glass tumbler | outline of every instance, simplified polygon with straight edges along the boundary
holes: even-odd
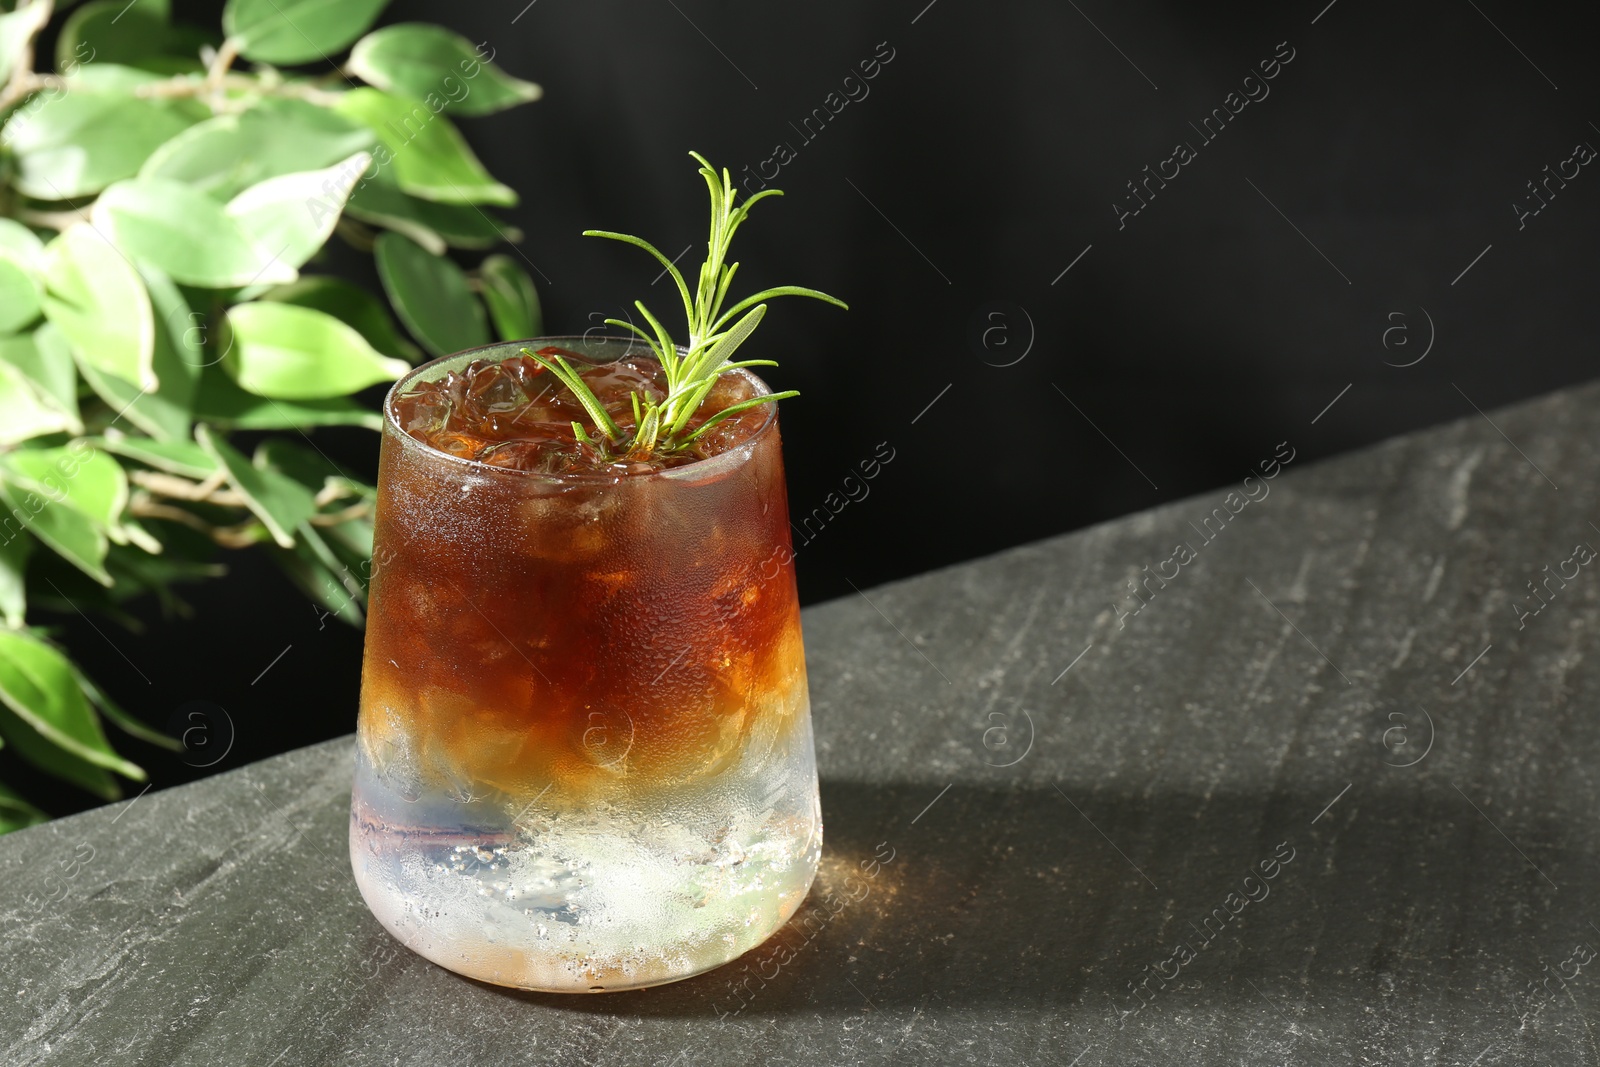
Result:
[[[552,338],[478,348],[423,365],[395,385],[385,404],[350,832],[354,877],[372,913],[399,941],[443,967],[482,981],[535,990],[588,992],[645,987],[688,977],[732,960],[773,934],[798,909],[817,870],[822,829],[776,405],[770,403],[758,432],[726,452],[674,468],[619,475],[530,473],[452,456],[410,436],[396,421],[394,399],[414,383],[552,343],[598,363],[648,351],[624,338]],[[769,390],[751,374],[755,394]]]

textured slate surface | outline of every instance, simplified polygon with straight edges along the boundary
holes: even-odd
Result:
[[[1600,387],[1588,386],[1444,427],[1313,468],[1291,464],[1206,543],[1195,527],[1237,487],[808,610],[805,619],[829,836],[823,876],[796,924],[730,967],[668,988],[587,998],[520,994],[466,981],[405,952],[370,918],[352,885],[344,849],[351,743],[344,739],[0,839],[0,1064],[526,1064],[877,1063],[1072,1064],[1600,1064],[1591,1012],[1600,1004],[1597,802],[1599,567],[1569,560],[1596,530]],[[1147,566],[1178,575],[1135,608],[1125,584]],[[1548,567],[1577,576],[1550,584],[1538,615],[1525,583]],[[1181,540],[1195,550],[1187,564],[1166,563]]]

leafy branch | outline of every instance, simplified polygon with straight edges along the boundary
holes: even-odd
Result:
[[[710,196],[710,228],[706,254],[693,293],[679,268],[650,243],[639,237],[610,231],[586,230],[583,235],[612,239],[641,248],[657,260],[674,281],[684,305],[689,340],[681,354],[669,331],[641,300],[634,302],[651,331],[625,320],[607,319],[607,324],[625,328],[648,343],[666,378],[666,394],[660,401],[636,391],[631,394],[633,424],[625,428],[612,417],[581,376],[559,353],[541,354],[524,348],[523,352],[557,377],[575,396],[590,417],[601,442],[596,442],[579,422],[572,423],[577,441],[597,447],[604,454],[634,459],[683,451],[718,423],[757,406],[798,395],[792,390],[758,396],[726,407],[690,431],[689,424],[723,373],[738,368],[777,365],[770,360],[733,361],[734,354],[749,338],[766,314],[766,300],[781,296],[810,296],[847,310],[847,304],[821,291],[797,286],[778,286],[747,296],[724,311],[723,306],[740,263],[727,261],[733,238],[755,204],[766,197],[783,195],[779,189],[766,189],[739,203],[727,168],[719,173],[698,151],[689,153],[698,162]]]
[[[374,490],[332,463],[311,439],[320,426],[382,427],[365,390],[393,381],[422,356],[541,335],[543,322],[534,285],[513,257],[493,252],[468,272],[447,251],[488,250],[521,238],[492,208],[517,201],[475,156],[452,116],[488,114],[539,98],[539,87],[500,70],[486,51],[447,29],[413,22],[374,29],[383,1],[225,0],[220,31],[170,19],[167,3],[128,5],[125,0],[0,2],[0,748],[105,801],[120,796],[118,777],[142,782],[146,772],[114,749],[109,728],[170,749],[180,745],[116,706],[38,614],[102,616],[139,629],[124,603],[149,593],[166,612],[185,613],[177,583],[219,576],[218,548],[264,551],[324,613],[360,627],[371,564]],[[376,260],[382,295],[313,269],[335,233]],[[45,820],[45,813],[0,783],[0,833]]]

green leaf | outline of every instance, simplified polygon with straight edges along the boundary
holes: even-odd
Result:
[[[155,26],[134,37],[121,34],[129,0],[104,0],[104,7],[98,17],[87,21],[75,46],[62,45],[66,32],[56,41],[56,69],[68,72],[87,62],[98,64],[120,64],[162,75],[205,74],[202,50],[215,50],[222,42],[222,32],[171,20],[169,0],[138,0],[138,10]]]
[[[712,333],[721,330],[727,322],[749,307],[778,296],[803,296],[818,299],[848,311],[848,304],[824,292],[799,286],[781,286],[761,291],[742,299],[732,307],[721,313],[711,327]]]
[[[252,60],[279,65],[308,63],[322,58],[332,63],[332,55],[341,51],[368,29],[387,4],[387,0],[228,0],[223,11],[222,24],[225,33],[238,42],[242,55]]]
[[[504,255],[490,255],[480,264],[479,272],[483,285],[483,294],[501,340],[518,340],[540,337],[543,328],[540,302],[532,279],[511,257]]]
[[[319,400],[285,400],[260,397],[244,391],[220,368],[208,368],[202,376],[196,403],[196,415],[220,428],[234,430],[299,429],[325,425],[346,425],[381,431],[383,416],[348,397],[341,397]]]
[[[55,44],[55,67],[64,69],[82,62],[100,60],[127,66],[137,66],[137,61],[161,52],[167,29],[165,16],[138,4],[120,4],[113,0],[93,0],[72,12],[62,24]]]
[[[360,583],[348,573],[345,565],[333,551],[315,527],[306,522],[299,527],[297,544],[292,553],[299,567],[280,557],[280,564],[306,593],[329,609],[343,622],[360,629],[365,621],[366,592]]]
[[[489,343],[489,335],[483,306],[472,292],[464,272],[449,259],[432,255],[407,237],[391,232],[378,235],[374,249],[380,280],[399,317],[416,340],[435,357]]]
[[[41,735],[4,703],[0,703],[0,734],[26,760],[48,773],[80,787],[107,801],[118,799],[123,794],[112,776],[103,768],[59,747]]]
[[[547,356],[542,353],[523,348],[520,353],[531,358],[543,368],[553,374],[569,388],[604,436],[613,441],[621,439],[623,435],[613,418],[588,385],[559,352],[554,352]],[[654,426],[655,409],[652,405],[646,417]],[[574,421],[575,432],[579,425]]]
[[[337,318],[356,329],[377,351],[392,357],[413,361],[422,355],[413,344],[401,337],[386,305],[363,289],[341,279],[322,275],[307,275],[293,283],[272,289],[261,295],[260,300],[281,302],[322,311]]]
[[[718,412],[694,431],[682,438],[682,443],[688,444],[726,419],[741,414],[745,411],[767,403],[772,403],[800,395],[798,391],[791,390],[754,397],[734,404]]]
[[[11,337],[0,337],[0,363],[8,364],[22,375],[43,407],[59,413],[65,424],[59,427],[75,434],[82,433],[77,396],[77,370],[69,352],[64,345],[39,344],[39,332],[54,333],[53,328]],[[0,417],[0,441],[6,440],[7,419]]]
[[[79,357],[78,369],[95,393],[103,399],[115,415],[110,426],[123,420],[161,440],[181,439],[187,433],[191,420],[189,411],[172,403],[157,392],[143,390],[120,378],[105,373],[85,362]]]
[[[158,470],[195,480],[203,480],[219,469],[214,458],[197,444],[190,441],[160,441],[140,436],[130,436],[111,430],[106,436],[92,440],[98,447]]]
[[[145,266],[137,274],[151,287],[143,295],[160,314],[152,313],[152,341],[151,370],[156,378],[156,389],[143,388],[90,362],[87,353],[101,350],[74,345],[54,322],[47,323],[33,334],[41,353],[57,364],[77,362],[77,370],[113,412],[112,427],[126,417],[128,423],[164,440],[188,439],[195,380],[204,361],[197,346],[194,326],[184,326],[194,320],[174,285],[154,268]]]
[[[65,447],[15,449],[0,457],[0,476],[18,488],[40,494],[81,514],[100,526],[108,529],[116,526],[128,501],[128,483],[124,470],[112,457],[80,439]]]
[[[35,4],[18,11],[0,14],[0,84],[10,77],[16,62],[36,33],[42,29],[50,17],[50,9],[41,4]]]
[[[224,441],[212,435],[208,427],[202,424],[195,427],[196,440],[224,467],[230,485],[245,498],[248,507],[270,531],[275,542],[283,548],[294,548],[294,530],[317,511],[313,493],[292,479],[274,470],[258,469]]]
[[[291,281],[298,275],[292,263],[277,257],[281,249],[257,243],[221,205],[206,197],[198,196],[182,183],[163,178],[140,178],[114,183],[96,201],[90,214],[94,225],[132,258],[153,265],[180,283],[207,288],[226,288]]]
[[[376,136],[363,124],[306,101],[289,98],[265,98],[241,113],[219,115],[189,128],[156,149],[139,171],[140,177],[159,177],[180,181],[224,203],[253,185],[282,175],[325,168],[378,145]]]
[[[113,581],[103,565],[109,547],[106,534],[88,518],[67,507],[48,500],[36,493],[22,491],[0,481],[0,504],[4,504],[5,514],[0,516],[0,538],[12,536],[24,528],[52,550],[99,583],[109,587]]]
[[[8,529],[0,532],[0,617],[4,618],[5,624],[14,629],[24,625],[26,607],[25,586],[25,574],[27,561],[33,548],[33,539]]]
[[[178,740],[157,730],[130,714],[115,702],[82,671],[73,664],[73,673],[84,695],[102,715],[129,735],[154,745],[174,751],[183,751],[183,744]]]
[[[208,539],[194,530],[170,528],[170,534],[166,542],[157,542],[161,553],[157,554],[126,546],[113,545],[107,557],[107,568],[116,580],[116,586],[105,592],[110,603],[146,592],[154,593],[167,611],[183,605],[172,591],[173,585],[223,576],[228,571],[225,566],[207,561],[216,548]],[[267,542],[271,536],[257,522],[254,527],[261,531],[260,541]],[[114,607],[96,605],[98,610],[109,613]],[[195,553],[205,553],[206,559],[192,558]],[[128,628],[134,629],[141,625],[137,619]]]
[[[119,529],[124,542],[114,543],[108,553],[107,570],[113,573],[113,580],[117,582],[118,576],[113,570],[112,561],[121,557],[117,550],[132,544],[140,555],[158,556],[164,552],[165,545],[153,536],[146,527],[135,518],[125,516],[121,521]],[[157,593],[161,596],[164,608],[168,606],[171,599],[163,590],[157,589]]]
[[[27,269],[35,271],[39,269],[43,259],[44,245],[38,236],[26,226],[9,218],[0,217],[0,256],[7,256]]]
[[[399,377],[410,369],[406,362],[383,356],[373,348],[357,330],[325,312],[285,303],[257,301],[236,306],[227,313],[235,341],[227,364],[238,384],[248,392],[277,399],[318,399],[345,396],[367,386]]]
[[[723,364],[730,361],[736,350],[745,342],[762,320],[766,311],[766,304],[758,304],[747,313],[723,334],[721,338],[710,347],[702,358],[705,374],[720,370]]]
[[[85,363],[147,390],[158,385],[153,369],[154,329],[150,300],[140,276],[128,260],[88,223],[77,223],[47,245],[43,270],[45,285],[44,311],[47,317],[72,344]]]
[[[543,92],[538,85],[512,77],[481,58],[481,53],[465,38],[443,27],[421,23],[390,25],[372,32],[355,44],[345,69],[380,89],[389,90],[463,115],[484,115],[539,99]]]
[[[491,177],[451,122],[426,104],[371,88],[360,88],[344,93],[333,107],[340,113],[367,125],[378,137],[382,146],[373,154],[380,168],[392,165],[401,190],[428,200],[459,204],[491,203],[510,207],[518,203],[515,192]]]
[[[291,551],[273,547],[271,554],[278,565],[307,597],[324,607],[337,618],[357,628],[364,625],[364,616],[356,597],[347,590],[340,580],[341,575],[330,571],[318,558],[307,540],[302,538]],[[306,525],[305,530],[313,529]]]
[[[80,64],[70,71],[63,74],[68,92],[86,92],[118,96],[137,96],[141,88],[164,80],[160,74],[125,65],[99,62]],[[192,97],[182,97],[162,100],[163,106],[176,110],[193,122],[209,116],[212,112],[206,103]]]
[[[321,530],[322,535],[365,589],[364,576],[370,573],[374,539],[373,519],[369,517],[354,519]],[[374,489],[369,491],[369,497],[376,494]]]
[[[275,249],[275,260],[297,269],[314,255],[332,234],[351,190],[372,157],[361,151],[331,168],[275,176],[249,188],[227,203],[226,213],[260,249]]]
[[[0,835],[49,821],[47,815],[24,800],[2,784],[0,784]]]
[[[102,87],[109,79],[101,79],[101,89],[85,85],[51,97],[41,97],[42,103],[16,111],[0,132],[0,141],[17,156],[16,188],[27,196],[45,200],[61,200],[93,194],[115,181],[134,175],[153,150],[191,124],[192,119],[186,109]]]
[[[40,435],[64,431],[74,432],[72,424],[74,420],[47,399],[42,392],[20,369],[8,362],[0,361],[0,444],[11,445]],[[25,337],[7,340],[25,342]]]
[[[15,715],[50,743],[87,762],[140,782],[147,777],[142,769],[117,755],[111,748],[67,658],[49,644],[27,632],[0,630],[0,697]]]
[[[346,214],[355,219],[394,231],[410,238],[433,254],[443,255],[448,247],[479,249],[492,247],[502,242],[517,243],[524,236],[517,227],[495,218],[476,206],[439,203],[405,194],[387,171],[382,171],[375,178],[359,183],[346,206]]]
[[[152,266],[144,265],[139,268],[151,302],[154,321],[154,345],[152,365],[159,384],[153,395],[174,412],[169,422],[176,428],[181,423],[181,431],[173,436],[188,440],[188,413],[192,408],[200,374],[208,359],[203,342],[207,329],[204,316],[193,310],[180,289],[170,278]]]
[[[321,492],[330,479],[336,479],[342,484],[350,484],[348,473],[319,452],[282,438],[269,438],[259,443],[252,456],[252,464],[259,469],[271,469],[292,478],[315,494]]]
[[[56,39],[56,69],[67,73],[88,62],[134,67],[157,74],[192,74],[206,69],[200,60],[201,48],[216,48],[222,39],[218,32],[172,21],[169,0],[94,0],[70,14]]]
[[[40,286],[31,273],[8,256],[0,254],[0,334],[9,334],[22,329],[38,318],[41,312],[41,299]]]
[[[298,527],[294,551],[274,551],[279,563],[306,593],[348,623],[358,627],[363,624],[367,589],[362,578],[363,566],[371,557],[371,518],[358,518],[330,527],[316,527],[307,522]],[[312,493],[320,493],[333,484],[342,487],[348,495],[324,505],[324,510],[347,508],[355,498],[371,506],[376,490],[353,480],[321,453],[279,438],[263,441],[253,457],[255,467],[274,470],[294,479]]]

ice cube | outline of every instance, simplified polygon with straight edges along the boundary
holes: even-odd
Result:
[[[494,364],[483,368],[474,375],[467,390],[467,398],[477,409],[485,414],[509,413],[524,406],[528,399],[515,375],[502,364]]]

